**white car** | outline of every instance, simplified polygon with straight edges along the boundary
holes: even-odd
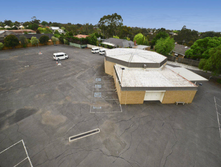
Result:
[[[96,47],[97,48],[92,48],[91,51],[93,53],[99,53],[100,48]]]
[[[104,55],[106,50],[108,49],[100,49],[99,53],[100,55]]]
[[[59,53],[53,53],[53,59],[56,60],[62,60],[70,58],[69,57],[66,53],[62,52],[57,52]]]

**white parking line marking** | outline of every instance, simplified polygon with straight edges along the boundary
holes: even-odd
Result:
[[[220,127],[221,125],[219,119],[219,114],[221,117],[221,115],[218,111],[217,105],[218,106],[221,106],[219,105],[218,105],[216,99],[219,99],[214,96],[214,101],[216,110],[217,118],[218,125],[220,136],[220,140],[221,138],[221,131]]]
[[[15,167],[22,163],[23,162],[24,162],[27,158],[29,162],[31,167],[33,167],[32,163],[28,154],[27,149],[25,145],[24,140],[23,139],[19,141],[10,146],[2,151],[0,153],[1,154],[8,150],[16,145],[20,143],[22,143],[26,154],[26,158],[25,158],[21,161],[19,162],[15,165],[13,166]]]

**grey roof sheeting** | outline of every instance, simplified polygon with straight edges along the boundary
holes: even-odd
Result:
[[[139,91],[156,90],[175,90],[179,91],[184,90],[197,90],[198,88],[198,87],[189,81],[184,78],[180,76],[177,75],[178,78],[175,78],[175,83],[178,81],[176,81],[179,77],[181,80],[185,80],[186,82],[187,83],[189,82],[189,84],[182,84],[184,82],[180,82],[181,84],[182,85],[177,86],[173,84],[167,85],[167,86],[163,83],[159,84],[158,82],[152,82],[157,84],[151,86],[147,84],[148,85],[136,85],[136,86],[132,84],[132,86],[130,83],[130,86],[125,86],[125,83],[122,87],[121,79],[122,79],[124,83],[130,81],[127,79],[129,78],[125,78],[125,69],[123,75],[121,71],[121,73],[119,73],[118,69],[122,67],[115,65],[114,67],[114,71],[116,75],[117,79],[122,91]],[[166,82],[166,80],[168,80],[168,83],[172,82],[173,78],[169,78],[172,76],[168,76],[168,78],[166,79],[165,77],[161,78]],[[129,76],[131,77],[135,77],[136,80],[134,81],[139,82],[140,76],[134,75],[136,76]],[[152,79],[147,76],[146,75],[144,79],[143,77],[143,81],[145,79],[151,80]],[[122,78],[121,74],[122,75],[124,76],[123,78]]]
[[[123,65],[124,66],[136,68],[159,68],[164,64],[167,62],[167,57],[164,56],[155,52],[148,51],[135,49],[127,48],[117,48],[113,49],[107,50],[105,56],[106,60],[112,62]]]
[[[185,52],[191,48],[183,45],[177,44],[175,44],[175,46],[173,50],[173,52],[174,52],[181,55],[185,56]]]
[[[127,39],[120,39],[114,38],[111,38],[103,40],[103,42],[107,42],[115,45],[116,48],[117,46],[120,47],[125,47],[123,48],[128,47],[134,47],[134,42],[126,40]]]

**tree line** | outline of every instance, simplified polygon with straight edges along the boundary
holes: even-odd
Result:
[[[143,42],[152,46],[157,42],[153,40],[159,32],[165,32],[171,37],[179,44],[188,46],[192,46],[195,41],[199,39],[202,39],[206,37],[221,37],[220,32],[216,32],[210,31],[201,33],[195,30],[188,29],[185,25],[179,30],[168,30],[164,28],[157,29],[155,28],[148,28],[132,27],[123,25],[123,18],[115,12],[114,14],[101,17],[97,24],[93,25],[88,23],[84,24],[78,24],[80,23],[74,24],[70,23],[62,24],[64,23],[42,21],[38,19],[34,16],[31,21],[21,22],[8,20],[0,21],[0,26],[3,27],[7,25],[11,27],[11,29],[17,29],[21,24],[26,28],[34,30],[38,33],[53,33],[48,27],[53,26],[62,27],[66,32],[70,32],[74,35],[79,34],[83,34],[87,35],[95,33],[97,37],[105,38],[109,38],[115,36],[119,37],[121,39],[133,40],[135,36],[140,33],[144,36],[147,42]],[[43,28],[39,26],[45,27]]]
[[[203,32],[199,32],[195,30],[188,29],[185,25],[179,30],[168,30],[164,28],[157,29],[155,28],[150,28],[130,27],[123,24],[123,18],[115,12],[114,14],[101,17],[97,24],[93,25],[88,23],[84,24],[76,24],[68,23],[66,24],[55,22],[39,21],[35,16],[31,18],[33,20],[22,23],[17,21],[13,22],[10,20],[0,21],[0,26],[2,27],[6,25],[10,26],[12,29],[16,29],[21,24],[25,27],[34,30],[38,33],[52,33],[48,26],[56,26],[62,28],[65,32],[65,34],[61,34],[57,31],[54,32],[54,36],[58,38],[62,44],[63,43],[68,44],[69,42],[73,42],[81,44],[89,43],[91,44],[98,45],[97,38],[109,38],[111,37],[135,41],[139,44],[144,45],[149,45],[153,48],[154,47],[157,52],[167,56],[169,56],[175,45],[175,42],[179,44],[186,45],[192,48],[186,51],[186,57],[192,59],[200,60],[199,68],[211,71],[215,74],[221,74],[221,33],[212,31]],[[72,36],[78,34],[80,34],[91,35],[85,39],[79,39]]]

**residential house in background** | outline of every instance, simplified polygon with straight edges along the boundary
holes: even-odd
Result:
[[[11,28],[11,27],[7,25],[3,27],[6,29]]]
[[[110,38],[108,39],[103,40],[102,44],[107,45],[114,47],[127,48],[129,47],[130,48],[134,47],[134,43],[133,41],[129,41],[125,39]]]
[[[81,38],[85,38],[89,36],[90,35],[77,34],[79,35],[75,35],[74,37]]]
[[[25,26],[21,25],[17,28],[20,29],[24,29],[24,27]]]
[[[50,27],[50,28],[54,33],[56,30],[61,34],[65,34],[64,30],[63,30],[58,27]]]
[[[185,52],[189,49],[191,48],[189,47],[184,45],[176,44],[175,45],[175,46],[172,52],[172,55],[178,58],[184,58],[185,56]]]
[[[150,50],[150,46],[142,45],[138,45],[133,47],[134,49],[145,50]]]

